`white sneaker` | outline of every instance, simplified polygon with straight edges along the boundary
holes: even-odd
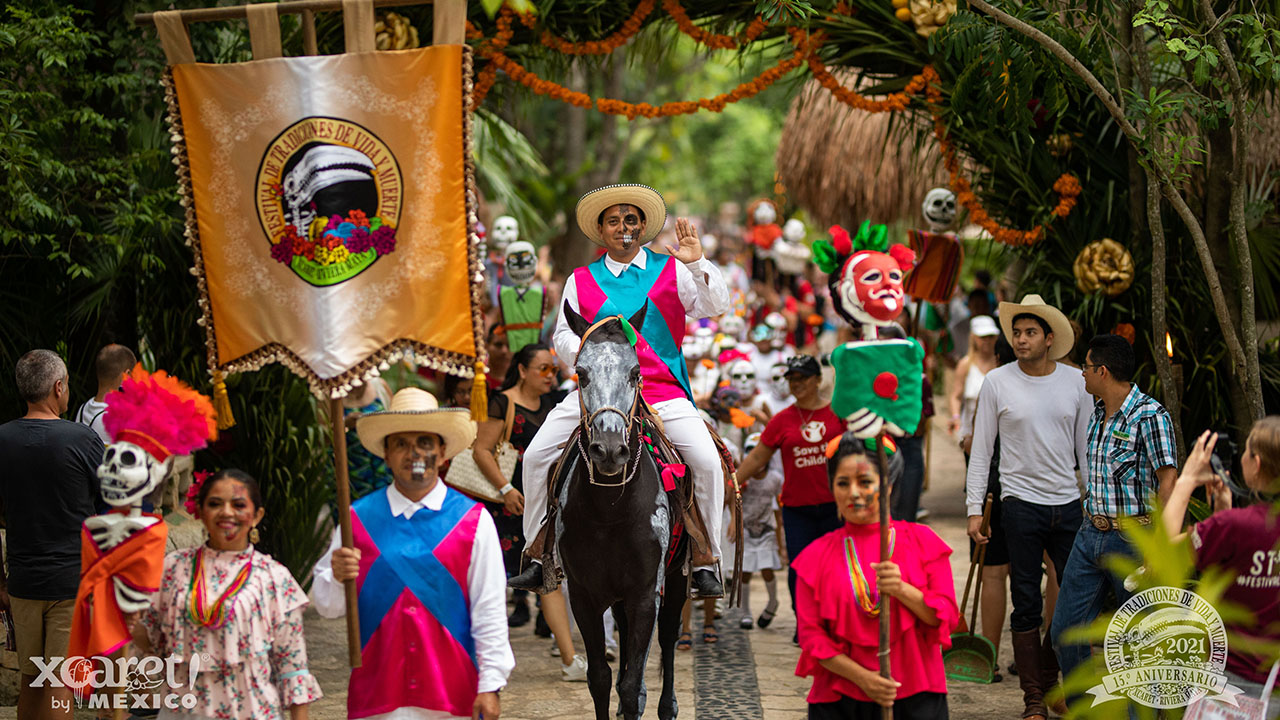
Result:
[[[557,643],[556,645],[553,639],[553,643],[550,650],[550,655],[553,657],[560,657],[561,653]]]
[[[567,682],[583,682],[587,681],[587,663],[585,658],[579,655],[575,655],[572,662],[568,665],[561,668],[561,680]]]
[[[618,649],[615,647],[607,645],[605,649],[605,659],[611,662],[618,660]]]

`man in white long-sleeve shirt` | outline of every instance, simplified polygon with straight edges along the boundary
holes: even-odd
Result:
[[[994,443],[999,436],[1003,522],[1008,544],[1013,609],[1010,621],[1015,659],[1024,696],[1024,718],[1048,719],[1044,696],[1057,683],[1058,667],[1047,632],[1042,640],[1040,632],[1043,610],[1041,561],[1046,552],[1061,579],[1082,517],[1076,467],[1086,468],[1087,429],[1092,407],[1079,371],[1055,361],[1070,352],[1075,336],[1067,317],[1035,295],[1027,295],[1020,304],[1000,303],[1002,327],[1018,361],[995,369],[986,375],[977,403],[972,451],[966,479],[966,499],[969,535],[980,545],[989,539],[981,531],[981,517]]]
[[[719,269],[703,255],[700,240],[691,223],[681,217],[676,224],[677,243],[666,247],[667,255],[642,247],[657,236],[665,221],[666,207],[661,195],[648,186],[631,184],[607,186],[583,195],[577,206],[577,223],[586,236],[607,249],[607,255],[571,274],[565,281],[563,303],[591,323],[616,314],[631,318],[642,308],[647,308],[636,347],[640,362],[644,398],[663,420],[667,437],[680,452],[693,474],[695,498],[706,525],[711,563],[695,566],[690,580],[694,597],[720,597],[723,593],[714,562],[718,560],[724,487],[719,454],[704,421],[694,405],[681,345],[687,318],[715,317],[729,310],[730,296]],[[523,456],[526,552],[533,546],[546,515],[549,470],[580,419],[579,395],[575,391],[551,411]],[[557,356],[567,368],[572,368],[581,342],[562,311],[553,336]],[[542,566],[536,560],[508,583],[511,587],[535,590],[542,585]]]
[[[357,581],[363,666],[352,671],[348,695],[348,717],[382,720],[430,720],[481,715],[487,720],[499,718],[499,694],[515,664],[509,643],[505,607],[505,572],[497,533],[490,514],[481,506],[438,480],[439,465],[473,443],[476,430],[467,410],[439,409],[434,397],[417,388],[406,388],[393,395],[389,411],[363,415],[356,425],[362,446],[385,460],[395,482],[384,490],[363,497],[352,506],[354,548],[341,547],[336,529],[330,549],[314,569],[313,600],[320,615],[337,618],[345,612],[343,581]]]

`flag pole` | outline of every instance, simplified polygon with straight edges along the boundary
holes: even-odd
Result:
[[[890,559],[890,528],[888,462],[884,446],[886,434],[883,430],[876,436],[876,445],[879,469],[880,563]],[[891,626],[890,597],[880,593],[879,632],[879,673],[882,678],[891,679],[890,656],[890,638]],[[893,707],[881,707],[882,720],[893,720]]]
[[[350,506],[350,486],[346,436],[343,413],[342,398],[331,398],[329,408],[332,427],[338,511],[338,516],[342,548],[354,548]],[[357,589],[354,578],[343,583],[346,603],[346,617],[349,663],[353,669],[361,667],[361,648],[358,609]]]

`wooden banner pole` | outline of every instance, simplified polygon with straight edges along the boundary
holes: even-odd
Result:
[[[181,11],[181,19],[187,23],[245,19],[247,15],[244,5],[234,6],[189,9]],[[278,14],[296,14],[308,12],[337,11],[342,10],[342,0],[288,0],[277,3]],[[375,8],[433,4],[432,0],[372,0]],[[136,25],[154,25],[153,13],[140,13],[133,16],[133,20]],[[462,19],[465,24],[465,13]]]
[[[890,559],[890,528],[888,462],[884,445],[886,433],[882,430],[875,438],[880,476],[879,486],[880,490],[879,512],[880,518],[880,563]],[[888,596],[879,594],[880,607],[879,614],[879,673],[882,678],[891,679],[890,653],[891,613],[891,602]],[[893,707],[882,707],[882,720],[893,720]]]
[[[315,11],[310,9],[305,9],[301,11],[303,45],[305,54],[311,56],[318,55],[318,50],[315,19]]]
[[[341,398],[334,398],[330,400],[329,410],[332,426],[337,492],[338,514],[342,547],[353,548],[353,534],[350,507],[350,487],[346,435],[344,424],[343,403]],[[357,589],[354,579],[344,582],[349,662],[352,669],[361,667],[361,636],[359,626]]]

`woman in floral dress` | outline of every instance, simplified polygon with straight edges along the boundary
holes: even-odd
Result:
[[[161,710],[160,718],[233,720],[238,719],[271,720],[287,716],[292,720],[306,720],[308,704],[322,697],[319,685],[308,669],[302,618],[308,598],[285,567],[252,547],[264,514],[258,483],[245,472],[228,468],[196,485],[194,502],[187,506],[204,524],[210,539],[200,546],[168,553],[161,589],[134,627],[134,640],[144,653],[157,656],[200,657],[193,686],[173,689],[179,695],[193,693],[198,701],[191,709]],[[189,674],[185,661],[174,676],[184,680]]]

